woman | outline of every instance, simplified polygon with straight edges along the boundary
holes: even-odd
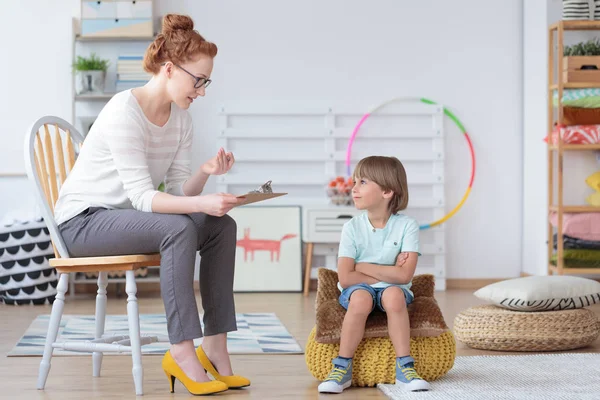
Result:
[[[226,333],[237,329],[233,293],[234,266],[236,245],[236,224],[226,213],[240,201],[231,194],[210,194],[200,196],[209,176],[227,173],[235,162],[233,154],[220,149],[215,157],[205,163],[192,175],[190,169],[193,130],[191,118],[186,110],[198,96],[203,96],[209,83],[217,46],[205,40],[193,27],[193,22],[188,16],[168,15],[164,17],[162,32],[148,48],[144,58],[144,69],[154,75],[145,86],[118,93],[107,104],[98,117],[88,135],[73,169],[61,190],[55,209],[55,217],[70,254],[75,257],[161,252],[161,289],[168,325],[168,333],[171,345],[163,360],[163,367],[172,384],[177,377],[192,394],[207,394],[250,385],[246,378],[233,375],[226,344]],[[201,337],[202,333],[193,288],[196,251],[201,251],[200,285],[205,327],[203,345],[194,349],[193,339]],[[163,180],[166,188],[164,193],[156,190]],[[211,373],[216,380],[211,381],[204,370]]]

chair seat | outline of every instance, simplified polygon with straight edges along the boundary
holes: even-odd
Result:
[[[159,253],[154,254],[140,254],[112,256],[90,257],[56,258],[49,259],[49,264],[56,269],[59,273],[78,272],[103,271],[111,271],[134,270],[144,267],[159,265],[161,258]]]

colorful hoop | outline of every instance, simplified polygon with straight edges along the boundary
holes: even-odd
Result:
[[[471,173],[468,186],[462,198],[456,207],[450,212],[443,217],[433,222],[419,226],[421,230],[430,228],[442,224],[452,217],[463,206],[471,191],[473,185],[475,174],[475,156],[473,146],[470,138],[464,126],[456,116],[450,111],[444,107],[444,114],[450,118],[461,131],[467,142],[471,157]],[[397,101],[416,100],[426,104],[434,105],[438,103],[431,100],[423,98],[395,98],[379,105],[371,110],[363,116],[355,127],[349,140],[346,153],[346,158],[347,176],[351,175],[350,167],[351,149],[356,136],[360,128],[367,119],[370,116],[378,110],[389,104]]]

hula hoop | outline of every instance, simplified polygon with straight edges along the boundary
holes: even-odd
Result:
[[[421,230],[431,228],[445,222],[460,210],[466,201],[471,191],[473,185],[475,174],[475,154],[471,140],[464,126],[461,122],[451,111],[444,107],[444,114],[451,119],[463,134],[467,142],[471,158],[471,172],[468,186],[459,203],[454,208],[454,209],[443,217],[433,222],[419,226]],[[346,153],[346,159],[347,175],[351,176],[350,167],[350,159],[352,146],[356,136],[360,128],[369,117],[378,110],[391,103],[402,100],[416,100],[426,104],[433,105],[438,104],[435,102],[425,98],[395,98],[381,104],[372,109],[363,116],[355,127],[350,137]]]

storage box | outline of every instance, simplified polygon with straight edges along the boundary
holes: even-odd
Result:
[[[153,4],[152,0],[108,0],[96,1],[82,0],[81,5],[81,19],[151,19],[153,16],[152,10]]]
[[[563,57],[563,66],[562,70],[563,76],[563,81],[566,83],[600,83],[600,56],[569,56],[567,57]]]
[[[114,0],[92,1],[86,0],[82,0],[81,5],[81,37],[150,37],[154,35],[153,16],[153,4],[152,0],[138,0],[134,1]]]
[[[151,19],[90,19],[81,21],[81,37],[149,37],[153,36],[153,23]]]
[[[562,0],[562,20],[596,20],[600,19],[600,0]]]

